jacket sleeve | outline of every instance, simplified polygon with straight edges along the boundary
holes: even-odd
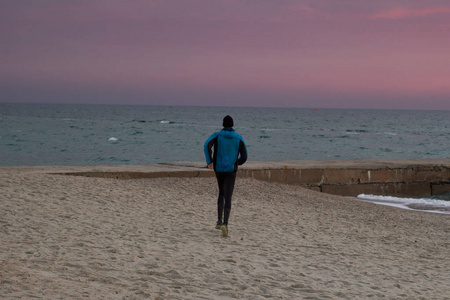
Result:
[[[247,159],[247,149],[245,143],[242,138],[241,138],[239,146],[239,152],[238,165],[241,165],[245,163]]]
[[[212,148],[214,144],[215,140],[216,136],[217,138],[217,133],[215,133],[209,137],[206,141],[204,145],[204,152],[206,160],[207,165],[211,164],[213,161],[212,152]]]

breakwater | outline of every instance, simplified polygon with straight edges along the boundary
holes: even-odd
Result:
[[[368,194],[391,196],[412,197],[436,195],[440,195],[450,191],[450,163],[442,160],[436,161],[366,161],[341,161],[300,164],[286,164],[280,168],[254,169],[242,170],[244,176],[262,180],[298,185],[321,192],[338,195],[349,196],[356,196],[363,193]]]
[[[332,161],[289,161],[267,162],[249,162],[240,168],[238,173],[239,177],[249,177],[261,180],[289,184],[299,185],[306,188],[326,193],[347,196],[355,196],[362,193],[380,195],[417,197],[422,196],[438,195],[450,192],[450,159],[428,159],[424,160],[354,160]],[[214,176],[214,172],[206,169],[204,163],[194,162],[177,162],[175,163],[154,165],[122,166],[71,167],[71,171],[62,174],[95,177],[103,177],[121,179],[171,177],[207,177]]]

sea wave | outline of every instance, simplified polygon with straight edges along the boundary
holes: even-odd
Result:
[[[422,204],[440,206],[445,206],[450,207],[450,201],[434,199],[430,198],[404,198],[389,196],[381,196],[369,194],[361,194],[356,197],[363,199],[371,200],[375,200],[401,203],[412,204]]]
[[[361,194],[356,197],[359,199],[372,202],[372,203],[396,207],[406,209],[425,211],[436,213],[446,214],[450,214],[450,201],[430,198],[405,198],[389,196],[383,196],[368,194]]]

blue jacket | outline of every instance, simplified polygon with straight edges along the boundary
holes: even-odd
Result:
[[[217,172],[236,172],[239,164],[240,165],[244,164],[247,159],[247,151],[245,143],[242,137],[231,128],[223,128],[222,130],[211,135],[206,141],[204,145],[204,151],[207,164],[213,163],[214,170]],[[212,149],[214,146],[214,152],[212,156]]]

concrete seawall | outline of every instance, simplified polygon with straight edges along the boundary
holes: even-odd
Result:
[[[299,164],[287,164],[279,168],[255,169],[242,170],[242,176],[282,183],[299,185],[307,188],[326,193],[347,196],[356,196],[363,193],[367,194],[412,197],[421,196],[440,195],[450,191],[450,163],[442,161],[369,161],[345,161],[323,162],[309,162],[305,165]]]
[[[425,160],[359,160],[337,161],[288,161],[266,162],[249,162],[240,168],[238,173],[239,177],[249,177],[262,180],[288,184],[293,184],[325,193],[347,196],[355,196],[362,193],[369,194],[409,197],[437,195],[450,192],[450,159],[429,159]],[[120,179],[170,177],[207,177],[214,176],[214,172],[206,169],[204,163],[196,162],[178,162],[169,164],[130,166],[121,166],[69,167],[65,175],[75,175],[93,177],[104,177]]]

